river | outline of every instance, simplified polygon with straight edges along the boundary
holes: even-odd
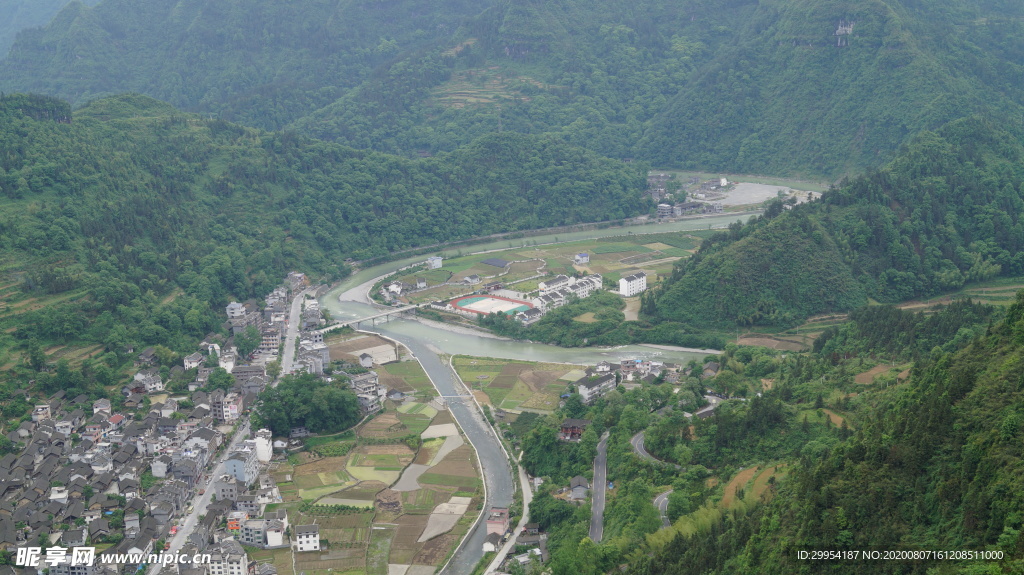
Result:
[[[473,334],[459,333],[411,320],[397,320],[374,328],[390,336],[401,335],[415,338],[428,344],[434,353],[456,354],[547,362],[586,364],[632,358],[654,359],[667,362],[684,363],[707,354],[637,345],[632,345],[613,348],[565,348],[549,345],[482,337]],[[667,223],[537,236],[516,240],[503,240],[459,249],[466,254],[530,245],[634,234],[702,230],[722,227],[748,216],[727,215],[698,218]],[[421,255],[367,268],[352,275],[322,297],[320,303],[335,319],[349,319],[369,316],[380,312],[375,308],[358,300],[364,299],[353,289],[405,266],[424,261],[427,256]],[[345,301],[338,301],[343,293]]]
[[[465,392],[439,354],[455,354],[558,363],[593,364],[603,360],[613,362],[629,358],[641,358],[680,363],[707,355],[696,351],[639,345],[622,346],[613,348],[569,348],[481,336],[465,330],[451,330],[439,325],[423,323],[413,320],[398,319],[373,327],[374,331],[403,343],[418,359],[442,395],[458,395]],[[472,401],[453,398],[450,404],[452,413],[479,454],[487,493],[485,508],[510,506],[515,487],[513,477],[504,452]],[[461,252],[470,253],[506,249],[527,245],[563,242],[639,233],[654,233],[723,227],[741,218],[731,215],[701,218],[669,223],[538,236],[517,240],[505,240],[461,248]],[[407,265],[423,261],[426,256],[420,255],[375,266],[357,272],[321,297],[320,304],[336,319],[352,319],[376,314],[379,310],[366,303],[365,290],[372,286],[375,279]],[[444,572],[451,575],[468,575],[483,555],[482,546],[486,531],[481,521],[466,538]]]

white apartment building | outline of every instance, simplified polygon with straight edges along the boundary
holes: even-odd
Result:
[[[314,524],[312,525],[302,525],[296,526],[295,531],[296,535],[295,539],[296,551],[300,552],[309,551],[320,551],[320,538],[318,525]]]
[[[647,289],[647,275],[643,272],[638,272],[635,274],[623,277],[619,281],[619,293],[624,297],[631,297],[640,293]]]

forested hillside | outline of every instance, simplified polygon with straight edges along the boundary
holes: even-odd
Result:
[[[6,276],[5,299],[20,292],[17,306],[5,302],[0,355],[8,359],[11,350],[52,343],[91,342],[117,353],[134,346],[159,344],[180,352],[194,348],[194,341],[218,325],[216,310],[233,298],[259,297],[277,285],[288,270],[299,269],[328,281],[347,274],[344,259],[384,255],[399,249],[496,232],[630,216],[647,207],[639,195],[645,179],[642,170],[545,137],[505,134],[489,135],[449,155],[415,161],[192,116],[144,96],[127,95],[96,101],[73,113],[68,103],[42,97],[17,95],[0,97],[0,244]]]
[[[642,159],[655,164],[754,173],[838,175],[877,166],[917,133],[973,113],[992,118],[1019,117],[1024,99],[1020,62],[1024,59],[1024,6],[1014,2],[943,0],[922,5],[914,0],[874,0],[860,3],[796,0],[682,0],[513,2],[495,0],[480,4],[460,0],[333,3],[309,0],[286,4],[264,0],[245,2],[106,0],[94,8],[72,3],[46,29],[25,32],[0,66],[0,90],[40,92],[65,98],[79,105],[97,96],[128,91],[142,92],[187,109],[263,128],[291,127],[317,137],[403,155],[450,151],[490,132],[557,133],[570,142],[613,157]]]
[[[1018,140],[981,119],[968,119],[949,124],[938,131],[922,134],[885,168],[845,182],[815,202],[793,206],[774,205],[746,227],[737,225],[705,242],[693,259],[681,261],[660,291],[649,296],[656,299],[657,316],[696,325],[787,325],[815,313],[852,309],[870,297],[883,302],[895,302],[956,289],[968,282],[1024,274],[1024,163],[1024,149]]]
[[[0,57],[5,56],[13,43],[18,32],[25,29],[45,26],[64,6],[68,4],[70,0],[0,0]],[[88,5],[95,5],[100,0],[79,0]]]
[[[864,405],[851,439],[831,445],[809,445],[802,450],[787,478],[765,496],[758,507],[724,517],[724,521],[689,537],[672,532],[652,543],[653,556],[640,555],[627,572],[632,574],[734,572],[789,573],[1018,573],[1024,559],[1022,467],[1024,456],[1021,446],[1024,353],[1019,343],[1024,329],[1024,296],[1020,294],[1004,320],[958,352],[955,345],[922,355],[905,385],[871,391],[872,399]],[[989,551],[990,557],[964,560],[816,561],[799,560],[798,550],[878,550]],[[891,327],[875,322],[878,333],[892,333]],[[963,305],[958,311],[969,317],[978,312]],[[843,374],[826,376],[842,385]]]

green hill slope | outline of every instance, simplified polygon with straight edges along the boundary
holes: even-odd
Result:
[[[141,92],[189,110],[220,114],[220,118],[275,129],[336,99],[348,89],[368,79],[376,67],[404,51],[415,50],[452,35],[466,14],[476,13],[480,3],[449,0],[441,11],[433,3],[414,0],[345,2],[307,0],[300,2],[179,0],[175,2],[109,0],[90,8],[76,2],[66,6],[45,29],[25,31],[2,65],[0,88],[7,91],[38,92],[67,99],[78,105],[100,96],[124,92]]]
[[[0,0],[0,55],[6,55],[18,32],[25,29],[45,26],[64,6],[68,4],[70,0]],[[99,0],[85,0],[84,4],[95,5]]]
[[[744,173],[768,173],[806,170],[810,173],[856,172],[876,165],[909,136],[967,115],[982,113],[998,117],[1019,113],[1023,95],[1019,62],[998,48],[1010,46],[1018,54],[1023,40],[1019,19],[963,2],[943,1],[924,9],[909,1],[875,0],[853,4],[835,1],[775,0],[761,3],[753,16],[742,24],[737,44],[722,50],[656,117],[639,145],[640,153],[658,165],[712,166]],[[686,131],[692,137],[678,138],[679,131]]]
[[[264,0],[242,4],[194,0],[174,2],[105,0],[93,9],[71,4],[45,29],[24,33],[0,67],[0,89],[43,92],[81,103],[102,94],[140,91],[190,110],[269,129],[287,126],[317,137],[404,155],[450,151],[490,132],[555,133],[570,142],[613,157],[644,159],[654,164],[750,172],[837,175],[876,166],[917,133],[977,113],[998,120],[1020,117],[1024,96],[1020,63],[1024,52],[1024,7],[1010,2],[942,0],[923,7],[913,0],[874,0],[862,3],[792,0],[710,2],[706,0],[615,2],[574,0],[472,3],[460,1],[339,4],[309,1],[285,5]]]
[[[633,215],[646,205],[639,196],[645,178],[640,170],[549,139],[514,134],[489,136],[447,156],[416,161],[252,129],[179,113],[166,104],[133,94],[97,101],[72,114],[66,102],[16,95],[0,100],[4,122],[0,135],[0,240],[14,266],[59,265],[90,276],[101,262],[110,262],[125,278],[142,281],[145,289],[164,291],[176,282],[216,302],[222,294],[257,295],[267,286],[253,284],[254,277],[275,278],[292,267],[336,275],[343,273],[342,259],[371,257],[414,246],[498,232]],[[231,278],[214,275],[195,288],[197,267],[207,256],[229,250]]]
[[[1011,573],[1020,571],[1024,562],[1022,475],[1021,408],[1024,403],[1020,367],[1024,361],[1020,338],[1024,325],[1024,293],[1009,310],[1005,322],[999,323],[959,352],[944,353],[936,347],[911,370],[908,384],[864,392],[871,399],[859,406],[856,431],[850,439],[830,446],[812,442],[795,455],[789,477],[761,499],[759,507],[725,517],[723,522],[690,536],[663,537],[650,557],[637,552],[627,573],[633,575],[761,572],[766,573]],[[983,552],[979,555],[922,556],[884,561],[861,557],[811,561],[798,556],[800,550]],[[828,377],[841,385],[847,374],[844,366]],[[798,390],[814,383],[786,384]]]
[[[746,228],[737,226],[708,240],[693,259],[681,261],[656,298],[658,316],[700,325],[788,324],[814,313],[850,309],[864,302],[865,295],[887,303],[958,289],[966,282],[1024,273],[1024,199],[1022,195],[1024,148],[1018,140],[980,120],[967,119],[921,135],[884,169],[844,183],[818,200],[786,210],[778,203]]]

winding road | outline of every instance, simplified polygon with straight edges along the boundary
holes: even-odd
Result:
[[[594,478],[592,488],[592,515],[589,534],[590,539],[599,543],[603,537],[603,517],[606,501],[607,475],[607,440],[610,433],[605,430],[597,446],[597,453],[594,466]]]
[[[662,464],[669,465],[669,463],[665,461],[656,458],[646,451],[644,443],[644,432],[639,432],[631,438],[630,442],[634,452],[643,458],[649,461]],[[682,469],[681,465],[675,464],[671,464],[678,470]]]
[[[669,520],[667,512],[668,502],[668,497],[673,491],[671,489],[655,497],[652,504],[658,509],[663,523],[663,527],[668,527],[672,524]]]

